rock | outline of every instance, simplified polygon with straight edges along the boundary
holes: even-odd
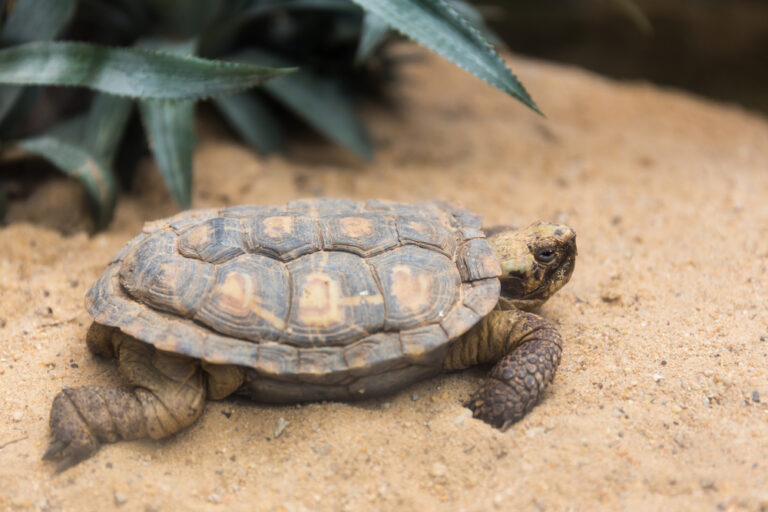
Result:
[[[113,501],[115,505],[115,506],[119,507],[123,505],[128,501],[127,497],[123,494],[117,491],[115,491],[113,495]]]
[[[443,464],[439,462],[435,462],[430,469],[430,475],[436,478],[441,478],[447,475],[447,467]]]
[[[277,439],[285,430],[289,424],[289,422],[282,417],[279,417],[277,421],[276,422],[274,432],[274,438]]]

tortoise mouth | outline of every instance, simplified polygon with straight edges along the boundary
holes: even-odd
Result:
[[[538,296],[545,288],[546,283],[541,283],[536,287],[534,289],[527,292],[523,292],[524,286],[524,281],[518,277],[508,276],[501,279],[501,296],[509,300],[525,300],[538,299]]]

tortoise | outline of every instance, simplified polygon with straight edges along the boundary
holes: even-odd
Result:
[[[383,395],[443,371],[494,362],[488,378],[466,404],[480,420],[503,430],[524,416],[537,402],[553,378],[561,357],[562,339],[554,324],[529,311],[538,307],[569,280],[575,266],[575,232],[568,226],[539,222],[521,230],[502,227],[483,232],[480,215],[442,202],[399,203],[383,200],[304,199],[281,206],[242,206],[189,211],[149,224],[115,256],[86,296],[86,308],[94,319],[85,339],[92,353],[115,358],[127,388],[92,386],[63,389],[54,399],[49,420],[53,439],[43,458],[60,460],[60,470],[91,456],[102,443],[150,437],[158,440],[192,424],[202,413],[206,399],[221,399],[234,393],[259,401],[277,403],[357,399]]]

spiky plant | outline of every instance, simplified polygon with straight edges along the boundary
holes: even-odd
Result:
[[[533,101],[488,41],[488,32],[473,7],[457,0],[167,0],[0,0],[0,139],[4,158],[36,154],[82,183],[93,206],[97,227],[104,227],[111,218],[117,191],[112,167],[135,104],[151,150],[170,193],[183,209],[190,205],[195,102],[208,98],[246,143],[264,153],[280,150],[284,144],[280,119],[271,106],[272,100],[283,105],[330,139],[366,159],[372,152],[366,131],[355,115],[347,86],[352,79],[370,72],[382,46],[392,29],[420,43],[538,111]],[[75,86],[83,93],[50,98],[52,86]],[[39,112],[53,104],[57,109],[53,122]],[[258,94],[245,91],[261,84]]]

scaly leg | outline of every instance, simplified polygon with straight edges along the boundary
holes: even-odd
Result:
[[[480,363],[497,362],[490,372],[489,377],[465,405],[473,411],[473,416],[503,431],[523,417],[540,399],[545,389],[552,381],[561,358],[562,340],[558,330],[550,322],[535,314],[516,310],[492,312],[452,346],[443,365],[446,370],[464,368]]]
[[[206,395],[206,388],[203,373],[197,360],[160,351],[118,331],[96,330],[93,334],[89,331],[88,345],[94,352],[106,355],[110,353],[117,355],[119,371],[131,388],[118,388],[95,386],[63,389],[54,400],[50,416],[50,428],[54,438],[43,458],[61,460],[58,470],[63,470],[92,455],[102,443],[151,437],[157,439],[173,434],[194,422],[202,413]],[[110,338],[111,346],[105,341]]]

